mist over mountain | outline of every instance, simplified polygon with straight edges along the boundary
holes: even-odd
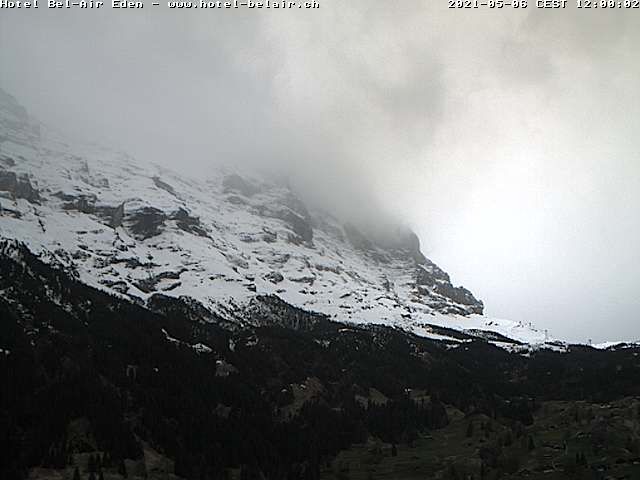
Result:
[[[145,12],[107,10],[90,15],[71,9],[62,16],[46,9],[14,11],[0,17],[0,84],[39,118],[75,140],[97,142],[193,176],[201,176],[220,163],[247,164],[282,170],[301,184],[305,193],[359,218],[376,211],[369,202],[382,205],[418,233],[426,254],[484,300],[492,315],[538,324],[561,337],[580,341],[637,338],[638,256],[639,227],[635,207],[639,204],[637,116],[639,69],[637,16],[624,9],[562,9],[462,10],[411,0],[390,8],[385,1],[324,2],[319,10],[290,12],[233,10],[212,12],[156,10],[151,20]]]
[[[379,209],[377,224],[364,221],[352,223],[327,211],[309,208],[286,179],[241,175],[234,171],[212,171],[203,181],[184,177],[162,167],[137,162],[121,153],[97,147],[73,147],[48,132],[47,128],[31,118],[14,98],[3,92],[0,101],[0,124],[3,128],[1,190],[3,197],[2,237],[23,242],[35,253],[64,268],[85,283],[143,303],[152,301],[153,295],[162,294],[198,302],[228,323],[241,322],[244,314],[260,296],[276,295],[289,304],[344,321],[393,325],[428,335],[427,323],[464,323],[468,315],[482,315],[484,305],[465,288],[453,285],[448,275],[421,253],[419,237]],[[489,331],[497,320],[468,319],[469,325],[486,324]],[[502,327],[516,328],[507,321]]]

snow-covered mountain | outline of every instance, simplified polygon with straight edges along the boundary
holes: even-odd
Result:
[[[260,308],[263,296],[277,296],[285,303],[347,323],[392,325],[431,338],[456,339],[447,328],[502,343],[510,339],[529,344],[543,344],[546,334],[523,324],[483,317],[483,304],[466,289],[454,286],[445,272],[421,254],[418,237],[407,229],[391,226],[382,238],[345,224],[326,212],[308,208],[294,190],[282,181],[227,172],[209,172],[204,180],[190,178],[151,164],[145,164],[120,153],[94,146],[72,145],[31,118],[14,98],[0,90],[0,237],[18,240],[47,262],[62,267],[87,284],[145,304],[157,294],[194,299],[218,318],[237,323],[247,320],[247,313]]]

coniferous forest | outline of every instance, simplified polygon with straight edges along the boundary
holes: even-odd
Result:
[[[151,309],[101,292],[75,281],[73,274],[44,265],[23,246],[0,255],[0,288],[6,293],[0,301],[0,479],[59,478],[100,480],[126,478],[249,479],[444,478],[632,478],[640,472],[640,361],[638,348],[600,351],[584,346],[571,346],[568,352],[545,350],[518,356],[478,339],[455,345],[424,339],[387,327],[358,328],[334,322],[281,304],[277,320],[233,328],[198,316],[198,309],[184,300],[157,297]]]

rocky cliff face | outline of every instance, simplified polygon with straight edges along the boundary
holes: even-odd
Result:
[[[221,172],[199,181],[153,165],[144,165],[121,153],[95,147],[71,146],[31,119],[12,97],[0,92],[0,236],[21,241],[45,261],[60,265],[90,285],[146,304],[156,294],[194,300],[213,315],[228,322],[241,321],[256,298],[276,297],[289,305],[345,322],[392,325],[429,336],[428,324],[448,324],[473,328],[492,323],[481,316],[484,305],[467,290],[453,285],[448,275],[421,253],[418,237],[407,229],[387,227],[382,241],[351,225],[344,225],[331,215],[308,208],[294,190],[276,181],[229,172]],[[522,326],[508,324],[514,331]]]

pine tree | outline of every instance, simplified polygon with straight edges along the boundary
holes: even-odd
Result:
[[[532,436],[529,436],[528,441],[528,450],[531,451],[535,449],[535,444]]]
[[[449,465],[448,474],[447,478],[451,480],[458,480],[459,478],[458,472],[453,464]]]
[[[579,457],[579,464],[583,466],[587,466],[588,464],[585,454],[581,450]]]
[[[126,466],[123,459],[120,459],[118,465],[118,475],[119,473],[122,477],[127,478],[127,473]]]
[[[504,438],[504,446],[506,446],[508,447],[512,445],[513,441],[512,435],[510,429],[506,434]]]
[[[466,437],[468,438],[473,437],[474,430],[474,426],[472,421],[470,421],[467,428],[466,433]]]

